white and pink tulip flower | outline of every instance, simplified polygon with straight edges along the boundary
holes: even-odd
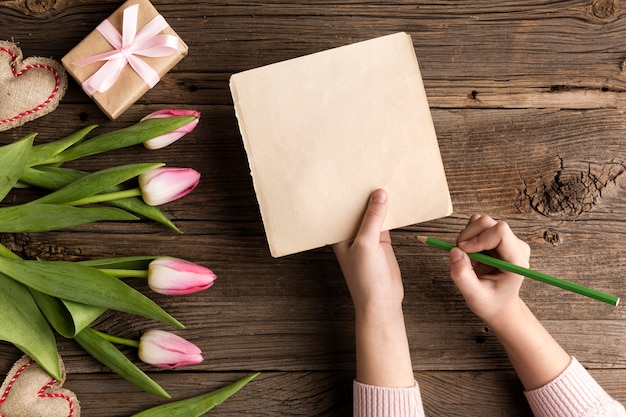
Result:
[[[154,291],[161,294],[170,295],[186,295],[205,290],[212,286],[217,277],[211,270],[206,267],[175,258],[158,258],[151,262],[148,267],[148,285]]]
[[[148,140],[144,142],[144,146],[149,149],[154,150],[163,148],[171,144],[194,130],[199,121],[200,116],[200,112],[194,110],[178,109],[162,109],[154,112],[144,117],[141,121],[154,118],[163,118],[181,116],[191,116],[196,118],[187,124],[171,132]]]
[[[183,197],[190,193],[198,185],[200,178],[200,173],[191,168],[177,168],[159,167],[151,170],[139,175],[138,179],[141,190],[142,197],[146,204],[153,206],[165,204]]]
[[[199,363],[203,361],[200,349],[192,343],[179,336],[169,332],[158,330],[149,330],[142,335],[139,341],[138,356],[142,362],[158,367],[171,369]]]

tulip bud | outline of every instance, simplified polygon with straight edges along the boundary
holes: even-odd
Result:
[[[196,364],[202,362],[203,358],[200,350],[197,346],[181,337],[169,332],[158,330],[149,330],[142,335],[139,342],[138,355],[141,361],[154,366],[164,368],[175,368],[183,366]]]
[[[142,197],[146,204],[153,206],[161,205],[183,197],[191,192],[197,185],[200,179],[200,173],[190,168],[172,168],[162,167],[153,169],[139,175],[138,179],[141,190]]]
[[[188,133],[194,130],[199,121],[200,113],[194,110],[176,109],[164,109],[152,113],[144,117],[141,121],[153,118],[163,118],[179,116],[192,116],[196,118],[189,123],[171,132],[148,140],[144,142],[144,146],[149,149],[154,150],[166,147],[167,146],[176,141]]]
[[[148,285],[154,291],[161,294],[170,295],[185,295],[201,291],[211,287],[217,277],[211,270],[203,266],[177,259],[171,258],[158,258],[151,262],[148,267]]]

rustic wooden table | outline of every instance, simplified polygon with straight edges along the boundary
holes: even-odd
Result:
[[[213,268],[219,277],[215,287],[194,296],[153,298],[189,327],[183,335],[203,349],[204,363],[175,371],[158,371],[142,366],[176,398],[184,398],[219,387],[257,370],[263,374],[212,413],[216,415],[350,415],[354,364],[353,319],[350,299],[332,251],[328,247],[279,259],[270,257],[228,86],[231,73],[399,31],[411,33],[419,59],[453,199],[454,214],[447,218],[398,230],[391,233],[406,285],[405,311],[416,377],[421,384],[426,413],[431,416],[531,416],[518,382],[499,343],[487,327],[469,312],[448,276],[446,255],[414,243],[417,232],[452,241],[473,212],[487,213],[504,220],[533,248],[532,267],[624,297],[626,254],[626,116],[626,5],[616,0],[518,1],[347,1],[297,2],[278,0],[239,2],[154,0],[154,4],[190,47],[190,54],[118,120],[109,121],[73,80],[59,108],[52,114],[0,135],[0,143],[8,143],[36,130],[40,142],[63,136],[87,124],[99,124],[98,133],[128,126],[155,109],[174,107],[197,109],[203,113],[199,127],[179,143],[155,153],[139,147],[85,159],[72,166],[89,171],[123,163],[160,161],[172,166],[193,167],[203,174],[195,192],[163,209],[185,234],[178,235],[152,222],[94,224],[65,231],[1,236],[1,241],[26,258],[75,260],[134,255],[173,255]],[[563,346],[580,360],[612,396],[626,402],[626,316],[622,310],[539,283],[526,282],[522,296]],[[0,0],[0,39],[17,41],[26,55],[60,58],[122,3],[109,0]],[[77,392],[85,417],[126,416],[165,401],[144,393],[101,366],[71,340],[58,339],[68,373],[67,386]],[[125,314],[106,313],[97,328],[134,339],[156,323]],[[4,374],[21,354],[10,344],[1,344],[0,369]],[[140,281],[135,287],[148,290]]]

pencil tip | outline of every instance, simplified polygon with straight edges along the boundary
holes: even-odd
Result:
[[[423,236],[417,236],[417,240],[422,243],[426,243],[427,237]]]

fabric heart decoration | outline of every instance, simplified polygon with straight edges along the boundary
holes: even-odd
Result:
[[[52,59],[37,57],[32,57],[22,60],[22,52],[14,43],[6,41],[0,41],[0,132],[23,124],[29,121],[48,114],[56,108],[67,87],[67,76],[63,67],[59,63]]]
[[[0,417],[80,417],[80,406],[75,394],[69,390],[62,388],[65,378],[65,370],[62,362],[59,357],[63,378],[60,382],[52,378],[32,359],[25,355],[13,365],[0,389]]]

